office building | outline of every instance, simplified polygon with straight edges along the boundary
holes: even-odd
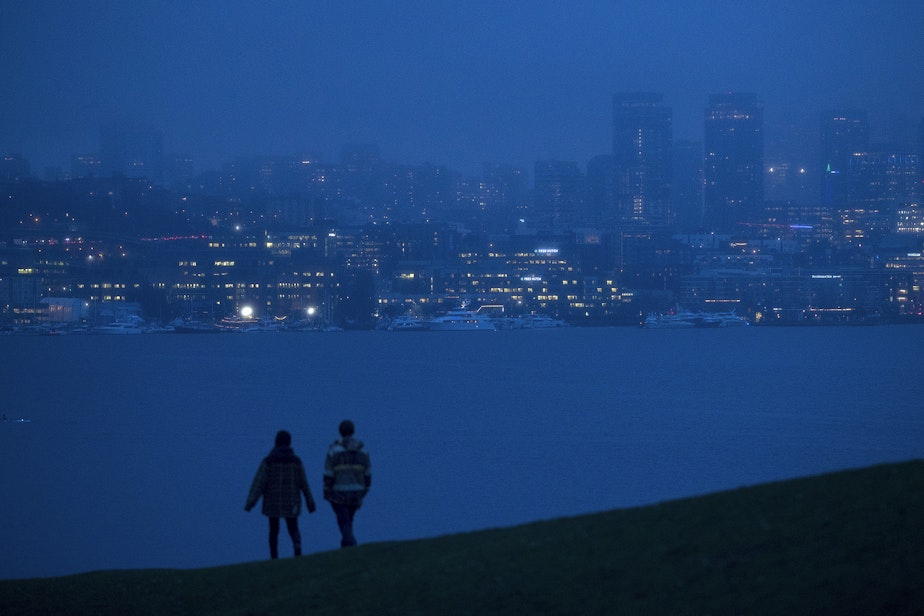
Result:
[[[145,178],[153,182],[163,181],[164,159],[164,138],[162,132],[151,127],[126,123],[117,123],[102,127],[100,134],[100,165],[103,176],[117,175],[133,178]]]
[[[763,203],[763,106],[754,94],[738,93],[710,94],[709,104],[705,112],[704,139],[704,225],[711,231],[733,231],[739,229],[741,225],[758,219],[762,213]]]
[[[543,232],[559,233],[587,223],[583,210],[585,178],[576,163],[568,161],[544,160],[535,162],[534,171],[534,187],[533,210],[526,220],[527,227]]]
[[[703,146],[701,142],[696,142],[683,140],[674,143],[673,149],[672,178],[672,207],[676,229],[683,231],[692,231],[700,229],[703,224]]]
[[[619,93],[613,97],[613,151],[616,175],[617,199],[617,215],[621,222],[628,225],[638,225],[659,229],[667,229],[672,221],[671,193],[672,171],[672,109],[663,105],[661,93]]]
[[[854,153],[867,151],[869,144],[869,131],[866,111],[855,110],[824,111],[820,121],[822,185],[821,189],[822,203],[829,207],[837,209],[847,207],[850,180],[848,177]]]

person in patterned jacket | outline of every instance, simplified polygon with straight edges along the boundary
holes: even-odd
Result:
[[[278,538],[280,527],[280,518],[285,518],[287,529],[293,544],[295,556],[301,556],[301,538],[297,520],[301,510],[301,498],[303,494],[309,514],[315,512],[316,506],[306,476],[302,461],[295,455],[291,445],[291,434],[281,429],[276,435],[274,448],[262,461],[254,479],[245,506],[245,511],[250,511],[261,497],[263,498],[262,513],[269,518],[269,535],[270,555],[272,559],[278,558]]]
[[[324,499],[331,503],[342,536],[341,547],[346,548],[357,544],[353,531],[353,521],[356,512],[360,507],[371,485],[371,467],[369,454],[364,449],[364,444],[353,437],[355,428],[351,420],[344,420],[339,427],[340,439],[331,444],[326,456],[324,470]]]

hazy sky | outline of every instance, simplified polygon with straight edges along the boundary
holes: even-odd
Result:
[[[163,130],[167,152],[191,155],[201,171],[243,155],[321,152],[328,161],[337,161],[342,144],[358,142],[379,143],[383,158],[397,162],[446,164],[465,173],[478,173],[483,162],[509,162],[530,169],[537,158],[586,161],[611,150],[611,97],[616,91],[657,91],[674,110],[674,139],[702,139],[702,114],[710,93],[732,90],[754,92],[764,101],[768,134],[787,117],[813,121],[825,107],[857,107],[869,110],[871,122],[884,131],[919,121],[924,111],[924,8],[915,0],[730,2],[646,1],[368,1],[86,1],[0,0],[0,151],[21,152],[40,174],[45,165],[68,167],[71,153],[99,151],[99,126],[114,117],[147,123]]]

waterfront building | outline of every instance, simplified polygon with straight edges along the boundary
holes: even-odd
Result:
[[[889,292],[885,284],[886,277],[882,271],[862,268],[840,268],[836,270],[808,270],[796,268],[741,269],[722,268],[705,270],[683,277],[677,301],[685,308],[717,311],[733,309],[760,324],[798,324],[802,323],[831,324],[854,322],[876,315],[885,307]]]
[[[924,316],[924,252],[918,250],[906,252],[889,257],[884,264],[885,271],[890,275],[893,283],[888,286],[891,291],[890,303],[895,306],[899,314],[918,317]]]

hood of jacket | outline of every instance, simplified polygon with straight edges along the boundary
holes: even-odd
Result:
[[[266,458],[269,463],[280,463],[293,462],[299,459],[295,456],[294,451],[290,446],[277,446],[279,447],[274,447]]]
[[[363,442],[359,440],[352,437],[346,437],[337,441],[343,448],[349,451],[357,451],[362,450],[364,446]]]

